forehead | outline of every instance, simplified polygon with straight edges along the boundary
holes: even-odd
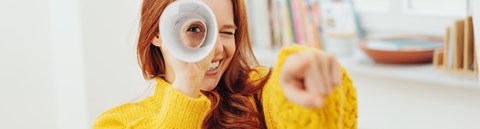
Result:
[[[220,27],[224,25],[229,24],[234,25],[234,17],[232,1],[230,0],[201,0],[204,2],[211,8],[214,13],[216,17],[216,19]]]

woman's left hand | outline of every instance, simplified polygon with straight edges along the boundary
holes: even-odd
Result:
[[[320,107],[325,104],[324,99],[333,89],[333,88],[341,83],[342,77],[340,67],[335,57],[331,54],[320,51],[314,52],[302,52],[297,54],[289,55],[285,61],[281,70],[280,77],[280,82],[287,99],[293,102],[306,107]]]

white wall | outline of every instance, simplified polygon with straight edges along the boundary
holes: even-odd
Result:
[[[140,15],[140,4],[141,0],[81,0],[80,3],[82,30],[83,37],[86,68],[86,78],[88,110],[88,125],[91,125],[94,119],[101,113],[113,107],[130,101],[139,95],[145,89],[146,85],[141,73],[141,71],[137,63],[135,50],[136,46],[138,19]]]
[[[429,6],[422,10],[409,8],[408,5],[409,0],[352,0],[356,5],[357,11],[359,12],[360,20],[362,26],[368,34],[379,34],[383,35],[386,34],[390,35],[394,34],[415,35],[426,35],[443,36],[446,27],[450,26],[455,20],[464,18],[467,12],[461,9],[466,9],[465,0],[425,0],[421,1],[417,0],[413,0],[413,2],[425,5],[424,3],[433,3],[437,2],[437,4],[430,4],[434,6]],[[438,10],[438,8],[442,8],[451,5],[451,7],[443,10]]]
[[[77,0],[48,0],[49,15],[50,19],[50,43],[53,62],[52,66],[53,68],[53,78],[56,94],[55,98],[56,102],[57,126],[59,128],[80,129],[87,128],[87,109],[85,93],[85,65],[83,57],[83,44],[82,40],[78,2]]]
[[[94,120],[100,113],[120,104],[128,102],[138,96],[146,87],[136,60],[135,49],[140,4],[141,0],[136,1],[126,0],[29,0],[25,1],[0,1],[0,55],[0,114],[1,128],[10,128],[29,129],[33,128],[46,129],[65,128],[74,129],[90,128]]]
[[[48,4],[47,0],[26,0],[24,1],[0,1],[0,62],[0,122],[3,128],[15,128],[19,129],[36,128],[41,128],[50,129],[56,127],[55,94],[53,77],[52,56],[50,42]]]

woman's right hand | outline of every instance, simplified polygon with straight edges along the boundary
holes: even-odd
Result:
[[[194,98],[198,98],[200,94],[200,87],[204,78],[205,75],[214,56],[214,51],[213,51],[205,58],[198,62],[186,62],[178,59],[172,56],[168,50],[164,49],[165,53],[164,56],[168,58],[171,66],[174,72],[175,77],[172,86],[186,95]]]

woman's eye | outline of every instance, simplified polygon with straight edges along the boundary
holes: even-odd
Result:
[[[220,32],[223,34],[230,35],[234,35],[234,33],[232,32]]]
[[[193,26],[189,28],[188,27],[187,32],[197,32],[197,33],[202,31],[200,27],[194,26]]]

